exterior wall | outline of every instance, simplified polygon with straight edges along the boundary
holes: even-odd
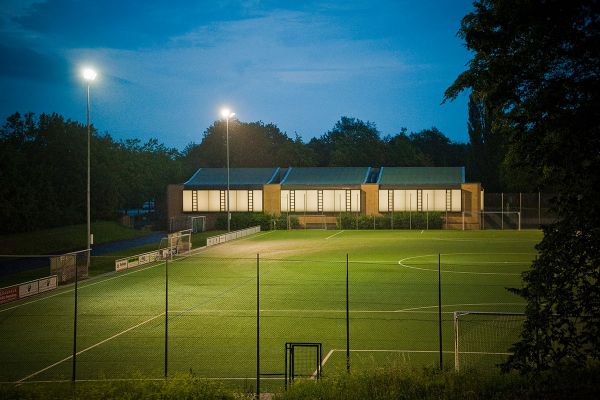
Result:
[[[361,203],[361,213],[368,215],[379,215],[379,184],[362,184],[361,187],[362,194]]]
[[[183,184],[171,184],[167,186],[167,221],[169,221],[173,218],[175,218],[183,216],[183,188],[184,188]]]
[[[265,184],[263,187],[263,212],[267,214],[275,215],[277,216],[281,214],[281,184]]]
[[[447,212],[447,222],[443,225],[449,229],[463,229],[463,218],[464,220],[464,229],[480,229],[482,194],[480,183],[466,183],[461,185],[462,197],[462,206],[463,212]],[[167,186],[167,210],[168,222],[173,218],[188,217],[190,213],[183,213],[183,192],[184,186],[180,184],[172,184]],[[360,212],[365,215],[379,215],[379,184],[363,184],[361,187]],[[262,208],[264,213],[279,216],[281,212],[281,184],[264,184],[262,195]],[[218,213],[200,213],[207,216],[207,225],[212,226]],[[311,225],[316,221],[301,221]],[[213,218],[208,219],[211,214],[215,214]],[[333,221],[326,220],[327,225]],[[453,195],[453,204],[455,199]]]
[[[462,195],[462,203],[463,213],[448,213],[447,220],[445,225],[448,229],[465,230],[480,230],[481,192],[481,183],[466,183],[461,185]]]
[[[465,229],[480,229],[481,205],[481,183],[466,183],[461,185],[461,188],[463,192],[463,199],[464,205],[463,210],[465,213]]]

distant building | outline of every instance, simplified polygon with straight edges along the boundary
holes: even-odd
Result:
[[[334,222],[339,213],[346,212],[368,215],[379,215],[397,212],[442,212],[445,219],[444,227],[451,229],[480,229],[481,187],[480,183],[465,183],[464,167],[290,167],[286,168],[230,168],[230,187],[229,206],[232,213],[249,212],[261,212],[277,216],[283,213],[297,216],[301,225],[309,225],[317,218],[321,220],[329,218]],[[200,168],[187,182],[168,186],[168,217],[174,219],[188,216],[205,215],[209,226],[219,214],[227,212],[227,168]]]

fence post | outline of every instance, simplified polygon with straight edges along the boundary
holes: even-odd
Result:
[[[501,196],[501,228],[503,231],[504,223],[504,194],[502,191]]]
[[[78,303],[78,267],[77,256],[75,256],[75,272],[74,295],[74,317],[73,322],[74,320],[73,331],[73,344],[72,367],[72,382],[76,382],[76,367],[77,345],[77,325]],[[91,249],[87,249],[88,255]]]
[[[347,253],[346,258],[346,360],[347,372],[350,373],[350,336],[349,313],[349,257]]]
[[[541,227],[541,192],[538,191],[538,227],[542,228]]]
[[[164,377],[167,378],[168,372],[168,257],[165,260],[165,331],[164,354]]]
[[[260,400],[260,296],[259,298],[260,291],[259,268],[260,263],[259,259],[259,255],[257,252],[256,265],[256,328],[256,367],[256,398]]]
[[[453,318],[454,338],[454,356],[455,372],[459,372],[460,368],[459,355],[459,341],[458,337],[459,333],[458,318],[458,312],[454,310],[453,314]]]
[[[442,302],[441,295],[442,297],[441,280],[441,253],[438,253],[438,317],[439,339],[439,366],[441,371],[443,368],[443,358],[442,337]]]

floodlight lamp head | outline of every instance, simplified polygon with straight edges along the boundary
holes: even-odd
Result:
[[[228,108],[225,108],[221,110],[221,113],[222,117],[228,119],[234,116],[235,114],[236,113],[232,113]]]
[[[97,75],[96,71],[91,68],[87,67],[82,70],[82,72],[83,78],[87,81],[94,81],[97,76]]]

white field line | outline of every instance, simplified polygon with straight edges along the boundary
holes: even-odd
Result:
[[[396,349],[351,349],[350,352],[379,352],[402,353],[439,353],[439,350],[418,350]],[[454,351],[445,350],[441,352],[443,353],[454,354]],[[336,349],[333,351],[340,352],[346,352],[346,349]]]
[[[335,350],[333,349],[328,352],[328,353],[322,361],[321,364],[321,371],[323,367]],[[311,379],[315,379],[317,377],[318,371],[319,370],[315,370],[313,374],[311,375]]]
[[[274,232],[276,231],[269,231],[259,234],[250,235],[246,237],[240,239],[229,241],[231,242],[235,241],[237,242],[254,238],[260,237]],[[227,243],[229,243],[228,241]]]
[[[110,337],[103,340],[84,349],[77,352],[76,355],[79,355],[103,344],[130,331],[139,327],[161,316],[166,314],[163,312],[152,317],[144,321],[122,331]],[[46,367],[23,378],[15,383],[21,383],[26,380],[37,375],[62,363],[69,360],[74,356],[71,355],[67,357]]]
[[[325,240],[327,240],[336,236],[344,232],[344,230],[342,230],[325,238]]]
[[[116,279],[153,268],[165,264],[161,261],[149,266],[142,268],[137,268],[129,272],[119,273],[116,275],[106,279],[102,279],[106,274],[91,278],[90,280],[100,279],[91,283],[79,285],[78,290],[79,290]],[[72,283],[68,286],[65,286],[63,291],[49,295],[37,298],[37,299],[22,303],[6,308],[0,309],[0,313],[38,302],[47,299],[70,293],[74,290]],[[174,260],[169,261],[174,262],[186,259],[208,248],[206,245],[198,248],[193,249],[183,256]],[[114,275],[114,271],[109,273]]]
[[[89,287],[115,279],[146,270],[164,264],[162,263],[157,263],[157,264],[142,268],[133,270],[134,271],[118,274],[118,275],[91,283],[77,286],[79,290]],[[34,303],[51,298],[66,294],[71,292],[75,289],[72,283],[71,288],[67,287],[61,292],[46,296],[40,297],[34,300],[19,304],[8,308],[0,309],[0,313],[14,309]]]
[[[350,314],[391,313],[405,313],[428,314],[437,314],[439,311],[421,311],[427,309],[438,308],[438,305],[433,305],[429,306],[424,306],[393,310],[350,310]],[[340,309],[260,309],[260,313],[335,313],[346,313],[346,310]],[[442,305],[442,308],[451,307],[474,306],[525,306],[527,303],[512,303],[468,303],[446,304]],[[255,313],[257,309],[205,309],[203,310],[197,310],[193,311],[194,314],[215,313]],[[186,314],[190,315],[193,313],[188,310],[170,310],[171,313]],[[452,314],[454,311],[443,311],[444,314]]]
[[[428,354],[439,353],[439,350],[399,350],[395,349],[391,350],[385,349],[351,349],[350,352],[377,352],[400,353],[426,353]],[[322,369],[325,364],[334,352],[346,352],[346,349],[331,349],[323,360],[321,366]],[[454,351],[442,351],[442,353],[450,354],[454,354]],[[312,380],[316,376],[317,372],[316,370],[311,377]],[[502,353],[480,353],[483,354],[504,354]],[[464,353],[462,354],[470,354],[470,353]],[[477,353],[471,353],[472,355]]]
[[[437,272],[439,269],[427,268],[423,268],[409,265],[405,264],[406,261],[418,258],[431,257],[439,256],[437,254],[430,254],[428,255],[422,255],[407,257],[398,261],[399,265],[405,268],[417,270],[426,271]],[[448,273],[460,274],[481,275],[491,275],[514,276],[521,276],[521,273],[495,272],[479,272],[463,271],[459,271],[443,270],[442,268],[441,272]],[[520,255],[524,254],[528,255],[532,253],[448,253],[444,254],[441,254],[442,256],[447,255]],[[507,262],[499,262],[496,264],[502,264]]]
[[[116,382],[139,381],[165,381],[165,378],[108,378],[104,379],[77,379],[77,383],[86,382]],[[22,382],[18,385],[55,383],[72,383],[72,380],[60,379],[62,380],[38,380]],[[255,379],[255,377],[201,377],[202,380],[250,380]],[[185,378],[168,377],[168,381],[184,381],[187,379]],[[261,377],[260,380],[280,380],[283,378],[277,377]],[[0,381],[0,384],[15,384],[15,382],[7,381]]]
[[[461,303],[457,304],[445,304],[441,307],[476,306],[505,306],[516,305],[525,306],[527,303]],[[427,306],[410,308],[398,310],[394,312],[413,312],[419,310],[434,308],[438,308],[438,304],[433,306]],[[452,313],[451,311],[446,313]]]

